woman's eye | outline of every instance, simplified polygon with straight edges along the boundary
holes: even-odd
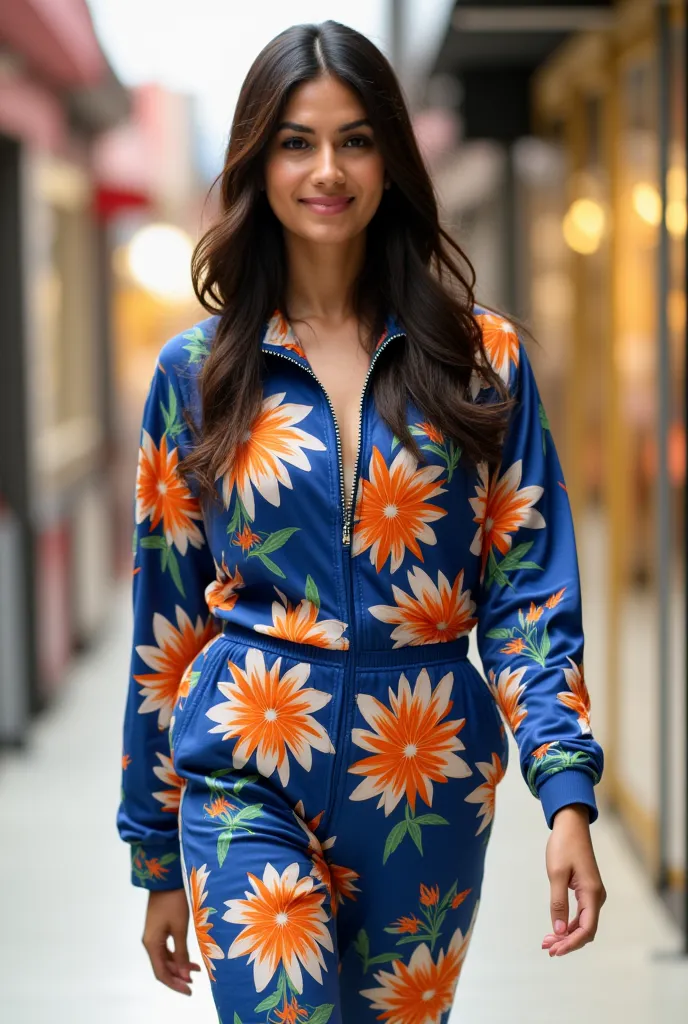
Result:
[[[282,147],[288,149],[302,149],[304,145],[306,148],[309,144],[304,139],[296,137],[286,139],[282,144]],[[303,146],[299,145],[299,144],[303,143]],[[298,145],[291,145],[295,143]]]
[[[350,148],[363,148],[372,145],[372,141],[369,137],[365,136],[359,136],[357,137],[352,137],[347,140],[345,144],[346,146],[350,143],[355,143],[355,145]]]

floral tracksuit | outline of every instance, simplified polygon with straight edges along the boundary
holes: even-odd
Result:
[[[403,343],[403,328],[391,316],[377,344],[363,394],[354,506],[345,510],[340,438],[330,402],[286,320],[277,311],[263,329],[263,406],[241,440],[234,466],[216,481],[221,503],[203,508],[176,468],[192,442],[184,409],[199,421],[198,377],[219,319],[211,316],[162,348],[145,405],[136,484],[134,554],[134,639],[124,738],[120,836],[132,845],[133,883],[153,890],[185,887],[198,940],[222,1024],[353,1024],[380,1019],[393,1024],[437,1024],[446,1021],[476,917],[497,788],[507,766],[506,720],[518,744],[522,774],[550,824],[560,806],[581,802],[597,817],[593,788],[602,771],[603,753],[592,736],[584,674],[579,578],[571,513],[561,469],[525,348],[510,323],[476,306],[488,357],[516,399],[497,471],[465,465],[460,449],[408,402],[408,424],[425,457],[420,463],[400,444],[376,411],[369,384],[380,352]],[[475,627],[486,680],[467,657],[469,632]],[[475,374],[470,388],[473,401],[487,402],[495,393]]]

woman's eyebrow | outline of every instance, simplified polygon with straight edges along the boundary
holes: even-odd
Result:
[[[315,129],[295,122],[285,121],[278,126],[277,131],[287,129],[308,134],[315,134]],[[342,125],[337,129],[340,133],[364,126],[372,128],[372,124],[368,118],[364,118]]]

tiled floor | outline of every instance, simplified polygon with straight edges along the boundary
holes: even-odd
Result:
[[[30,751],[7,758],[0,766],[0,964],[0,1020],[5,1024],[208,1024],[216,1020],[205,979],[198,980],[192,1000],[168,992],[152,978],[140,940],[146,896],[128,885],[127,850],[116,837],[114,819],[119,783],[120,733],[128,655],[129,606],[126,591],[113,605],[112,627],[99,650],[76,665],[60,706],[36,725]],[[498,792],[498,810],[489,852],[483,903],[450,1024],[622,1024],[684,1024],[688,1017],[688,961],[672,958],[680,939],[637,868],[614,821],[604,817],[593,827],[597,854],[609,896],[596,943],[568,957],[552,961],[540,948],[541,936],[549,929],[548,888],[543,855],[548,834],[541,811],[520,778],[516,751],[513,747],[510,768]]]

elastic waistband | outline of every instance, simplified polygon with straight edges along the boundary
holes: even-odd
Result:
[[[468,636],[447,642],[378,650],[363,650],[356,648],[345,650],[333,650],[306,643],[300,643],[264,634],[225,620],[220,634],[227,640],[280,655],[316,663],[344,664],[353,659],[359,668],[402,668],[406,666],[460,661],[468,658]]]

